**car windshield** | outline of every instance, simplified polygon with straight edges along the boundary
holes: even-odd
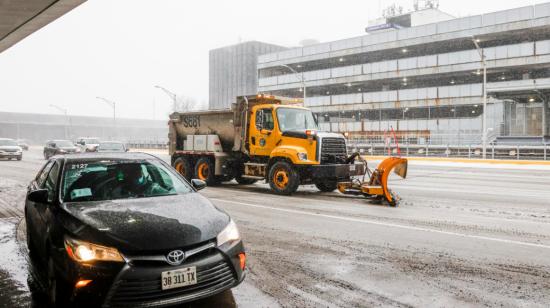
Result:
[[[62,183],[62,199],[66,202],[98,201],[105,200],[153,197],[188,193],[192,191],[191,187],[176,174],[159,161],[151,160],[103,160],[90,162],[69,162],[65,165]]]
[[[284,132],[285,131],[303,130],[312,129],[317,130],[318,128],[316,123],[310,110],[293,108],[277,108],[277,116],[280,130]]]
[[[55,143],[57,147],[73,147],[74,145],[70,141],[64,140],[57,140],[53,142]]]
[[[117,143],[112,142],[108,143],[100,143],[99,146],[99,150],[124,150],[124,147],[122,143]]]
[[[99,144],[99,140],[97,139],[84,139],[82,140],[86,143],[84,144]]]
[[[0,140],[0,146],[17,146],[17,144],[14,140],[8,139],[3,139],[5,140]]]

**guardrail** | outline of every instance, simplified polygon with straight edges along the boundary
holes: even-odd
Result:
[[[167,141],[146,140],[131,140],[133,141],[129,141],[126,143],[129,148],[134,149],[167,149],[168,145]]]
[[[450,157],[478,159],[482,158],[482,145],[455,146],[451,145],[444,146],[440,145],[411,145],[405,144],[399,146],[401,156],[430,157]],[[486,150],[486,157],[490,159],[530,160],[550,160],[550,145],[535,146],[495,145],[489,145]],[[364,144],[348,142],[348,150],[354,152],[358,152],[364,155],[380,156],[389,155],[397,155],[398,151],[397,146],[393,145],[389,146],[377,144]]]

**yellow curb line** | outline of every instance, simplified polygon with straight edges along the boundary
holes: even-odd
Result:
[[[511,160],[483,159],[470,159],[452,158],[430,157],[404,157],[411,161],[422,161],[445,162],[472,163],[500,164],[528,165],[550,165],[550,161],[541,161],[519,160]],[[374,156],[362,155],[366,159],[383,160],[389,156]]]

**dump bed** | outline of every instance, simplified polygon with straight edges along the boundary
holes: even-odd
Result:
[[[229,109],[224,110],[216,110],[189,112],[179,113],[181,112],[175,112],[170,115],[170,155],[176,150],[182,150],[185,141],[188,135],[218,135],[224,151],[230,151],[233,147],[235,136],[235,128],[233,124],[234,112]]]

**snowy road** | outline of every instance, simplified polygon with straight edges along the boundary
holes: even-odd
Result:
[[[390,186],[403,198],[400,207],[394,208],[370,204],[361,198],[351,198],[332,193],[321,194],[312,187],[305,187],[292,197],[281,197],[270,194],[266,185],[239,186],[232,184],[204,189],[203,194],[230,213],[237,222],[244,238],[249,258],[249,272],[244,284],[206,303],[197,303],[192,306],[237,305],[242,307],[281,306],[494,306],[546,306],[550,299],[550,175],[550,167],[514,166],[497,167],[474,164],[433,164],[423,162],[410,164],[407,180],[392,179]],[[33,302],[26,286],[26,266],[23,235],[16,236],[26,186],[43,162],[38,151],[30,150],[22,162],[0,161],[0,243],[0,257],[11,262],[0,265],[0,304],[27,306]]]

